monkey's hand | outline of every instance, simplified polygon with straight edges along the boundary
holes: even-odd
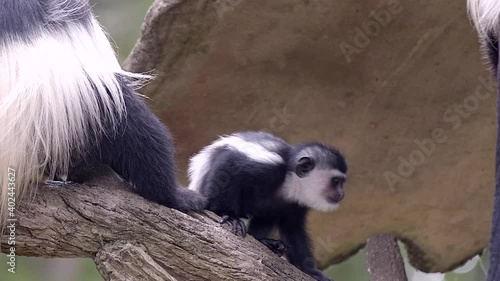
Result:
[[[224,224],[228,222],[231,223],[232,227],[232,232],[236,235],[238,235],[238,232],[240,232],[242,237],[245,237],[247,233],[247,229],[245,224],[240,218],[227,215],[223,215],[220,224]]]
[[[286,247],[283,241],[279,240],[264,238],[258,240],[260,242],[269,248],[272,252],[276,254],[280,257],[284,255],[286,251]]]

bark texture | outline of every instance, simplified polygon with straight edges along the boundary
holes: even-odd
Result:
[[[311,280],[310,278],[284,260],[278,257],[250,236],[245,238],[237,237],[229,231],[229,226],[220,226],[218,217],[213,214],[185,214],[146,200],[132,192],[127,185],[109,175],[96,179],[88,185],[68,185],[63,187],[41,186],[33,200],[26,200],[15,210],[18,221],[16,232],[16,255],[47,257],[92,257],[105,280],[266,280]],[[1,246],[2,252],[8,253],[11,247],[7,243],[7,233],[4,233]]]
[[[399,249],[396,238],[391,234],[377,234],[368,238],[365,250],[366,252],[366,263],[368,271],[370,277],[370,281],[407,281],[406,270],[405,272],[404,262]]]

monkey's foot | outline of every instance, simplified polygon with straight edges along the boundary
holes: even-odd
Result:
[[[272,252],[276,254],[280,257],[284,255],[286,251],[286,247],[283,241],[279,240],[264,238],[258,240],[260,242],[269,248]]]
[[[232,227],[232,232],[236,235],[238,235],[238,232],[240,232],[242,237],[245,237],[247,233],[247,229],[245,223],[239,218],[234,217],[226,215],[222,216],[222,221],[221,219],[220,224],[224,224],[228,222],[231,223]]]

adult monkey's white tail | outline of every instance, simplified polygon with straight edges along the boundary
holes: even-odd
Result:
[[[15,199],[20,199],[28,190],[28,186],[36,185],[45,173],[52,177],[57,173],[66,174],[70,163],[71,154],[84,148],[89,138],[89,134],[97,134],[103,130],[103,120],[115,124],[125,112],[122,90],[115,75],[135,76],[122,71],[117,61],[113,50],[104,32],[90,12],[86,1],[74,0],[68,1],[4,0],[0,9],[0,200],[0,226],[4,224],[8,205],[12,207]]]
[[[497,78],[497,83],[500,82],[498,74],[499,54],[500,22],[500,0],[468,0],[468,8],[470,16],[476,28],[485,51],[488,55],[494,71],[493,75]],[[496,175],[494,205],[490,244],[490,264],[488,274],[488,281],[500,281],[500,169],[500,125],[497,129],[496,164]],[[500,104],[497,104],[497,124],[500,124]]]
[[[467,2],[469,14],[481,38],[483,39],[493,34],[497,34],[500,30],[500,1],[496,0],[469,0]]]

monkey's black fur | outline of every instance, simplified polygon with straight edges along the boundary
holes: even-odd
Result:
[[[124,101],[127,113],[114,129],[109,122],[103,120],[108,127],[106,135],[89,135],[89,142],[91,146],[86,155],[76,155],[68,176],[69,180],[82,182],[82,178],[74,178],[72,174],[79,175],[79,170],[92,166],[103,164],[108,165],[124,179],[134,185],[138,194],[145,198],[159,203],[163,205],[183,211],[200,211],[205,208],[207,201],[201,194],[178,186],[174,156],[175,150],[171,135],[168,130],[158,118],[150,111],[145,103],[128,85],[131,81],[127,81],[122,77],[117,75],[118,80],[122,86]]]
[[[500,88],[497,88],[498,93],[497,102],[497,132],[496,155],[495,168],[496,166],[494,205],[490,243],[490,264],[488,274],[488,281],[500,281]],[[499,41],[498,37],[490,36],[490,43],[486,44],[487,48],[487,52],[489,56],[497,82],[497,84],[500,83],[499,60],[500,55],[499,48]]]
[[[280,155],[285,162],[273,164],[251,161],[246,154],[226,146],[219,147],[214,150],[209,160],[209,169],[200,188],[200,192],[209,198],[208,209],[225,218],[223,222],[228,221],[233,224],[233,232],[247,233],[239,218],[251,218],[248,233],[280,255],[284,253],[289,261],[295,266],[317,280],[331,280],[323,275],[321,271],[316,268],[311,250],[310,240],[306,228],[306,219],[308,208],[295,202],[291,202],[280,196],[279,192],[283,187],[287,174],[295,172],[297,154],[307,148],[316,148],[323,153],[326,161],[321,162],[328,168],[335,169],[345,174],[347,170],[347,164],[344,158],[337,149],[318,143],[309,143],[293,146],[274,136],[260,132],[245,132],[237,134],[243,139],[256,144],[268,145],[268,149]],[[279,230],[281,241],[269,239],[271,233],[276,226]],[[336,200],[340,201],[343,196],[343,192]]]

